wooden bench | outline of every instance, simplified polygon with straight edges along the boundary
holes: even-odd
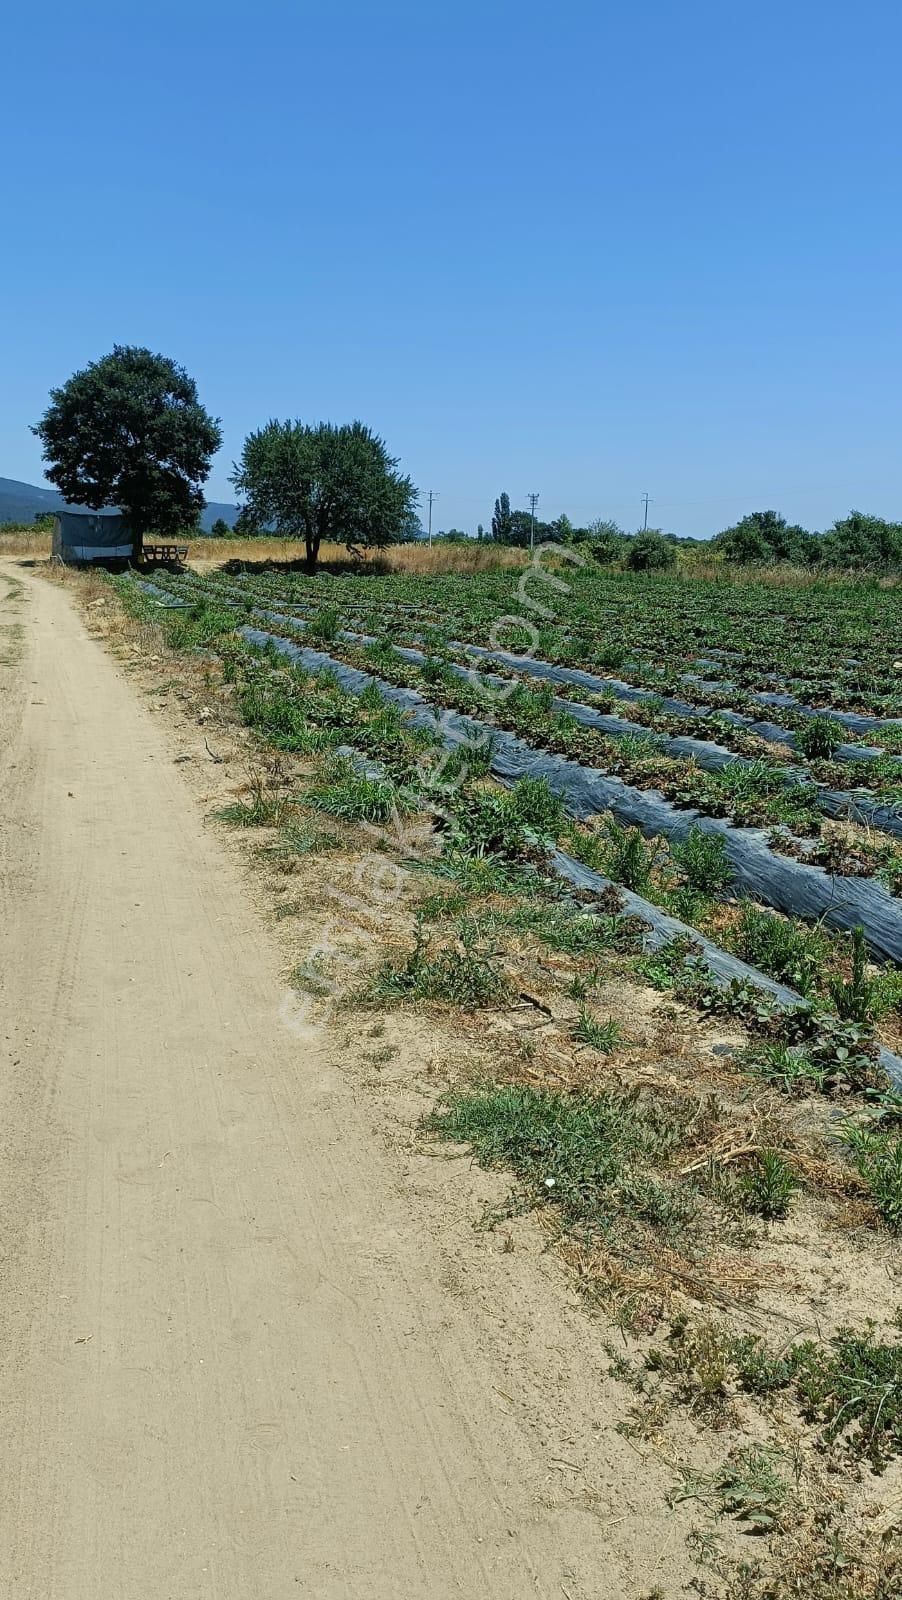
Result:
[[[189,547],[185,545],[171,544],[142,544],[142,563],[153,565],[161,565],[183,570],[186,565]]]

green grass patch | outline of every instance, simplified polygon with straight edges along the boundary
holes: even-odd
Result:
[[[308,805],[343,820],[380,824],[388,823],[393,817],[409,814],[416,809],[415,797],[388,778],[367,776],[357,770],[349,757],[336,756],[327,763],[321,781],[305,791],[304,798]]]
[[[693,1109],[688,1102],[674,1102],[632,1091],[612,1090],[597,1094],[570,1095],[515,1084],[453,1091],[427,1123],[442,1140],[470,1145],[481,1166],[510,1170],[520,1182],[522,1205],[554,1203],[568,1226],[587,1232],[607,1233],[618,1218],[625,1216],[667,1228],[685,1225],[695,1210],[695,1198],[653,1171],[655,1163],[664,1161],[683,1139]]]

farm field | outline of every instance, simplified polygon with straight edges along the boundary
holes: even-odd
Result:
[[[257,645],[276,638],[325,651],[340,670],[374,677],[397,703],[430,707],[465,718],[459,727],[508,773],[545,777],[580,828],[569,844],[584,866],[604,871],[703,933],[713,931],[747,961],[756,953],[746,903],[758,899],[796,922],[814,924],[826,961],[764,960],[774,978],[828,991],[843,963],[843,938],[859,928],[877,960],[895,963],[902,952],[899,893],[902,882],[902,719],[893,718],[898,678],[886,637],[899,618],[895,591],[825,587],[802,602],[773,590],[579,576],[587,592],[578,597],[545,587],[540,602],[560,598],[555,627],[530,623],[536,592],[507,574],[445,582],[450,595],[445,626],[436,621],[442,584],[413,601],[407,583],[393,578],[330,579],[317,590],[292,575],[221,573],[157,581],[175,602],[227,605],[254,627]],[[848,663],[849,681],[826,682],[825,652]],[[713,890],[738,889],[728,913]],[[532,656],[521,655],[526,627],[532,627]],[[588,615],[609,617],[607,628],[585,624]],[[460,594],[468,584],[472,594],[468,616]],[[892,970],[884,978],[887,995],[895,992]],[[799,648],[787,656],[788,627]],[[782,660],[780,677],[767,665]]]

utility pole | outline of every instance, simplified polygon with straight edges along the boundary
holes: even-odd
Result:
[[[428,494],[428,543],[431,548],[432,545],[432,512],[433,502],[439,495],[435,492],[429,489]]]
[[[531,515],[530,536],[530,550],[534,550],[535,538],[536,514],[536,506],[540,497],[538,493],[530,493],[526,496],[529,502]]]
[[[644,501],[644,518],[643,531],[647,531],[648,517],[648,508],[650,500],[649,494],[646,492],[643,497]]]

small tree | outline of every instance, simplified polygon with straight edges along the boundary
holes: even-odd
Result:
[[[502,492],[495,502],[491,525],[493,540],[500,543],[511,543],[511,515],[510,500],[507,492]]]
[[[238,492],[247,497],[247,519],[255,528],[274,524],[280,534],[305,540],[307,571],[315,573],[323,540],[336,540],[351,550],[379,549],[399,540],[409,527],[417,495],[409,477],[400,474],[382,439],[359,421],[343,425],[273,421],[247,438],[231,479]]]
[[[631,570],[664,570],[674,567],[677,557],[675,545],[658,530],[649,529],[636,534],[629,542],[626,558],[626,566]]]
[[[213,522],[210,532],[212,537],[220,538],[229,536],[231,532],[231,528],[224,518],[220,517]]]
[[[48,477],[67,500],[96,509],[113,504],[123,508],[136,539],[151,531],[170,536],[195,525],[205,502],[201,490],[222,437],[219,425],[199,403],[195,382],[173,360],[139,347],[115,346],[112,353],[73,375],[61,388],[51,391],[51,403],[33,432],[41,439]]]

